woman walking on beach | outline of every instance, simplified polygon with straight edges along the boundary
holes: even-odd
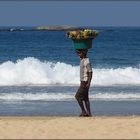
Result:
[[[92,77],[92,69],[91,64],[88,57],[87,56],[88,49],[77,49],[76,52],[80,58],[80,82],[81,80],[80,86],[75,96],[75,97],[77,100],[82,112],[81,113],[79,116],[92,116],[91,114],[90,105],[89,98],[88,94],[89,90]]]

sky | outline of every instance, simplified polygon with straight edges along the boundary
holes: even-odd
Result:
[[[99,1],[101,2],[93,1],[60,1],[41,1],[37,0],[39,1],[21,1],[19,2],[15,1],[11,1],[3,2],[5,1],[0,1],[0,26],[40,26],[61,25],[84,26],[140,26],[140,1]]]

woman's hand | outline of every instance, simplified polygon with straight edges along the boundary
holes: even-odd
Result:
[[[88,82],[85,86],[85,88],[89,88],[90,87],[90,83]]]

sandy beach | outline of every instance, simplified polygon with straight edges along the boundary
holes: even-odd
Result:
[[[138,116],[118,117],[112,116],[114,117],[91,117],[87,118],[79,117],[49,117],[45,116],[47,117],[0,117],[0,139],[53,139],[111,139],[115,138],[120,139],[136,139],[140,138],[140,130],[139,132],[140,124],[140,117]]]

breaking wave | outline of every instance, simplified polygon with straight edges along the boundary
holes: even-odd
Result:
[[[79,66],[72,66],[72,65],[60,62],[55,63],[51,62],[43,61],[43,62],[33,57],[27,57],[29,58],[25,58],[22,60],[20,59],[15,62],[9,61],[0,64],[0,86],[4,86],[19,85],[57,85],[55,84],[64,85],[62,84],[69,85],[78,85],[79,83]],[[127,68],[107,69],[103,69],[105,68],[99,69],[93,69],[93,78],[91,84],[91,85],[102,86],[108,86],[112,85],[121,84],[129,85],[129,84],[133,85],[137,84],[140,85],[140,68],[126,67]]]

